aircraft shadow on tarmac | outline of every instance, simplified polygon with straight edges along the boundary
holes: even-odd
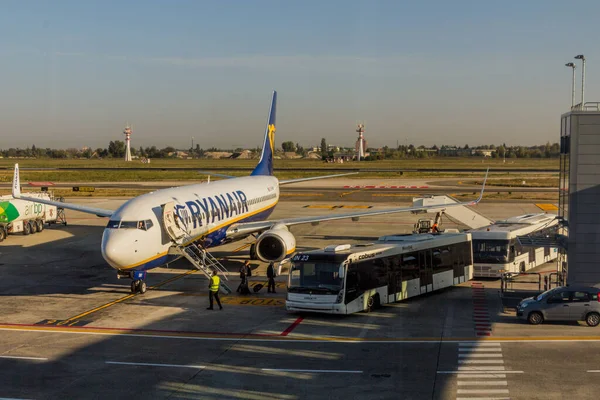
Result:
[[[211,337],[227,336],[218,332],[227,327],[227,321],[234,319],[249,332],[264,324],[288,325],[280,322],[299,317],[279,310],[270,322],[266,316],[276,311],[271,307],[261,307],[259,312],[244,316],[244,310],[228,307],[223,311],[204,311],[206,299],[195,299],[195,309],[186,309],[184,313],[154,320],[138,329],[145,333],[136,337],[124,335],[100,336],[26,332],[2,332],[3,337],[10,336],[13,350],[8,355],[50,358],[46,360],[0,359],[3,372],[0,376],[0,395],[13,398],[77,399],[96,398],[127,399],[135,398],[238,399],[339,399],[358,398],[365,399],[396,398],[402,392],[402,399],[432,398],[432,392],[444,393],[446,381],[414,367],[415,363],[422,362],[423,346],[376,344],[361,346],[352,344],[285,342],[275,340],[267,342],[249,341],[192,340],[164,337],[166,330],[193,337],[193,333],[216,331]],[[324,316],[310,317],[306,324],[317,328],[324,325],[345,326],[357,333],[366,328],[376,336],[384,336],[378,324],[378,314],[402,312],[401,308],[384,307],[373,314],[331,318]],[[361,370],[360,373],[343,376],[306,372],[312,370]],[[425,347],[432,354],[438,354],[434,343]],[[296,368],[301,371],[282,371],[277,368]],[[52,344],[46,341],[52,336]]]
[[[445,318],[447,297],[456,297],[472,290],[465,286],[450,288],[383,307],[373,313],[339,316],[288,314],[280,307],[235,307],[225,304],[224,311],[204,311],[209,299],[204,297],[168,295],[155,298],[139,295],[117,306],[115,313],[127,312],[131,315],[144,315],[150,322],[142,324],[131,323],[140,331],[138,336],[97,336],[26,332],[1,332],[5,338],[9,334],[12,351],[7,353],[16,356],[49,357],[49,360],[0,359],[0,396],[16,398],[100,398],[128,399],[132,398],[279,399],[396,398],[402,392],[402,399],[445,398],[453,383],[448,376],[425,374],[414,365],[420,362],[437,364],[440,351],[435,349],[440,344],[412,345],[372,344],[361,346],[351,343],[259,341],[214,340],[232,333],[240,334],[248,339],[261,339],[251,332],[283,330],[295,319],[304,316],[303,326],[318,329],[330,325],[358,337],[363,330],[373,337],[384,337],[389,327],[399,327],[425,314]],[[206,279],[198,273],[173,282],[158,290],[181,290],[181,281],[187,281],[185,287],[199,293],[206,294]],[[361,370],[361,373],[338,377],[328,374],[280,371],[276,368],[295,368],[301,370]],[[466,318],[473,301],[470,296],[461,296],[454,304],[455,312],[463,309]],[[439,336],[439,324],[424,323],[424,336],[431,337]],[[169,316],[155,317],[155,308],[162,306],[171,308]],[[234,271],[240,264],[239,260],[224,262],[227,268]],[[202,332],[214,339],[194,339],[194,335]],[[430,360],[423,360],[423,351],[438,355]],[[485,288],[486,296],[491,299],[497,290]],[[187,338],[167,338],[168,331]],[[95,332],[93,316],[87,328]],[[183,267],[186,260],[182,260],[172,267]],[[106,313],[103,317],[105,327],[110,318]],[[106,265],[106,272],[115,279],[111,269]],[[435,303],[424,311],[424,303]],[[159,279],[163,281],[166,277],[161,271]],[[53,339],[52,343],[46,342],[50,334]],[[45,279],[41,273],[34,279]],[[128,328],[117,324],[113,328]],[[495,305],[490,311],[495,314]]]
[[[46,237],[46,230],[27,237],[25,241],[19,235],[9,236],[0,246],[0,277],[0,296],[28,296],[53,294],[82,295],[102,292],[129,293],[129,280],[117,280],[115,270],[108,265],[102,257],[100,248],[103,226],[92,226],[73,225],[47,228],[47,230],[59,230],[71,236],[52,240]],[[164,272],[159,279],[166,279]],[[40,243],[32,244],[37,239]],[[178,274],[173,272],[172,276]]]

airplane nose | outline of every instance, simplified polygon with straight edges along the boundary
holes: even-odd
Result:
[[[102,256],[109,265],[116,269],[121,269],[135,264],[140,258],[143,259],[143,256],[137,252],[136,245],[135,246],[136,240],[132,237],[131,232],[114,230],[115,229],[105,229],[103,235],[101,249]]]
[[[101,247],[101,252],[103,257],[108,264],[113,268],[118,269],[124,266],[122,258],[120,254],[119,248],[113,234],[109,229],[104,229]]]

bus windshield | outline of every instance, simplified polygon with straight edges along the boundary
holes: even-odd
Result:
[[[317,261],[311,262],[293,263],[290,270],[289,292],[300,293],[311,291],[334,294],[338,293],[343,287],[343,280],[339,276],[339,264],[328,262],[322,262]]]
[[[509,247],[509,240],[474,240],[472,241],[473,245],[473,261],[476,263],[490,263],[503,264],[509,262],[509,255],[508,251]]]

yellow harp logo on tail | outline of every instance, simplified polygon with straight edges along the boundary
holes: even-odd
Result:
[[[275,136],[276,128],[274,124],[270,124],[269,126],[268,124],[268,136],[271,149],[274,153],[275,144],[274,146],[275,139]]]

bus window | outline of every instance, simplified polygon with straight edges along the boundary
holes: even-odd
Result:
[[[290,277],[289,292],[303,293],[309,291],[314,291],[326,293],[338,293],[343,285],[343,281],[339,276],[339,264],[327,262],[307,262],[303,263],[293,263]]]
[[[412,253],[403,254],[401,267],[402,275],[402,281],[406,281],[419,278],[420,276],[420,272],[417,257],[417,253],[414,252]]]
[[[509,243],[508,240],[473,240],[473,254],[474,262],[479,263],[504,263],[508,262],[508,247]]]

